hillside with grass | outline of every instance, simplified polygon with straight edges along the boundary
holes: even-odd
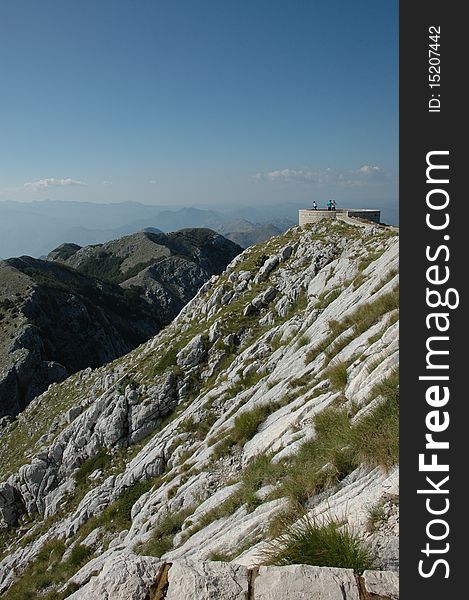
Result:
[[[188,229],[173,233],[142,232],[101,245],[82,247],[75,244],[63,244],[49,255],[46,261],[25,256],[0,262],[0,417],[8,418],[16,415],[34,398],[52,384],[66,379],[69,375],[89,367],[96,368],[125,354],[151,337],[170,322],[211,276],[220,273],[242,248],[209,229]]]
[[[0,510],[3,521],[1,535],[0,592],[6,599],[144,597],[182,599],[304,597],[264,591],[266,573],[271,573],[268,584],[298,580],[297,564],[311,565],[307,581],[318,579],[316,568],[342,569],[351,582],[341,585],[337,598],[359,598],[354,577],[362,576],[364,590],[375,570],[394,572],[398,569],[399,494],[398,475],[398,329],[399,325],[398,234],[385,226],[323,221],[313,226],[297,227],[241,253],[220,275],[211,277],[169,325],[146,343],[104,367],[79,372],[35,399],[2,433],[0,455]],[[181,582],[211,579],[237,592],[182,592]]]

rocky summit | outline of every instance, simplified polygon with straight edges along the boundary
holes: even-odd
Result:
[[[220,273],[242,249],[209,229],[188,229],[169,234],[142,232],[100,245],[83,247],[73,244],[64,244],[49,254],[46,261],[25,257],[10,259],[0,262],[0,415],[14,416],[51,383],[61,381],[71,374],[89,367],[96,368],[128,352],[151,337],[170,321],[212,275]]]
[[[7,599],[27,598],[212,600],[299,600],[308,596],[323,599],[397,598],[399,499],[398,470],[398,234],[391,228],[352,222],[322,222],[302,228],[296,227],[235,257],[221,275],[213,275],[170,323],[149,341],[103,367],[80,371],[36,397],[0,435],[0,510],[3,522],[1,533],[0,593]],[[80,249],[66,248],[62,261],[84,270]]]

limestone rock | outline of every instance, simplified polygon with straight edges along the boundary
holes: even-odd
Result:
[[[196,563],[191,561],[175,561],[169,570],[168,579],[169,585],[166,600],[248,600],[248,570],[242,566],[229,563],[217,562]]]
[[[144,557],[128,553],[120,553],[105,562],[103,567],[99,574],[92,576],[89,582],[83,587],[69,596],[70,600],[106,600],[111,598],[115,600],[141,600],[148,597],[148,592],[152,585],[156,582],[162,567],[161,560],[151,557]]]
[[[202,362],[206,355],[205,342],[205,336],[202,334],[198,334],[177,354],[177,364],[182,368],[190,368],[196,366]]]
[[[369,594],[378,596],[381,598],[388,598],[391,600],[399,600],[399,578],[396,572],[390,571],[374,571],[368,570],[363,573],[362,578],[366,590]]]
[[[259,567],[269,522],[288,507],[289,497],[278,497],[283,475],[276,482],[253,480],[255,507],[247,505],[241,483],[254,461],[267,456],[275,465],[285,459],[294,460],[304,443],[316,438],[315,418],[325,410],[340,405],[349,415],[352,428],[384,401],[373,396],[376,385],[390,378],[398,360],[398,310],[393,301],[373,325],[355,336],[352,328],[332,337],[331,322],[339,323],[382,296],[396,294],[399,240],[383,227],[368,237],[347,224],[320,224],[313,229],[291,230],[285,239],[274,238],[263,247],[251,248],[234,260],[222,276],[215,277],[187,303],[175,320],[150,341],[107,366],[81,371],[36,398],[15,420],[1,429],[0,457],[2,522],[20,523],[0,563],[0,595],[29,567],[46,543],[63,539],[68,550],[85,539],[82,528],[108,508],[125,507],[128,518],[121,530],[88,537],[96,556],[72,578],[82,588],[122,554],[131,554],[133,549],[154,539],[160,527],[172,530],[167,540],[172,546],[161,558],[168,563],[189,560],[199,564],[217,554],[232,558],[232,566]],[[362,464],[338,482],[305,501],[305,510],[317,519],[346,518],[350,526],[365,536],[376,554],[378,567],[398,569],[398,506],[389,499],[398,494],[398,466],[390,466],[387,471]],[[330,384],[328,354],[338,340],[342,346],[336,358],[348,364],[345,388],[337,390]],[[370,509],[384,506],[383,526],[368,532]],[[226,304],[222,305],[222,297],[241,284],[247,286]],[[195,580],[194,571],[212,573],[214,566],[188,568],[188,580]],[[233,443],[245,418],[249,425],[242,440]],[[374,257],[366,269],[359,271],[361,258]],[[255,269],[262,259],[263,281],[257,280]],[[38,521],[32,527],[22,515],[26,511]],[[333,584],[321,591],[335,597]],[[79,487],[79,505],[70,501]],[[287,600],[292,600],[296,588],[292,582]],[[50,517],[50,525],[43,534],[43,519]],[[316,580],[305,566],[304,578]],[[359,285],[351,284],[360,272]]]
[[[308,598],[314,598],[314,600],[360,600],[359,593],[353,570],[310,566],[306,565],[292,565],[281,567],[260,567],[253,586],[255,600],[302,600]]]
[[[0,513],[6,524],[10,526],[16,525],[19,517],[26,511],[21,497],[16,488],[7,482],[0,484]]]

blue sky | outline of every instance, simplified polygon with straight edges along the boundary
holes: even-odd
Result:
[[[342,205],[355,200],[397,203],[398,129],[398,3],[394,0],[303,0],[1,0],[0,5],[0,199],[23,200],[57,199],[99,202],[136,201],[159,204],[271,203],[336,197]]]

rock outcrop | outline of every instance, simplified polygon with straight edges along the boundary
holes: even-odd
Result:
[[[72,600],[87,600],[91,598],[112,598],[116,600],[139,600],[148,596],[160,600],[303,600],[311,598],[318,600],[354,600],[378,598],[382,600],[399,600],[398,574],[391,572],[367,571],[359,578],[349,569],[316,567],[305,565],[296,565],[281,567],[261,567],[257,569],[250,569],[233,563],[180,561],[168,564],[156,559],[123,553],[104,563],[102,570],[78,591],[68,597]]]
[[[149,341],[106,367],[80,372],[36,398],[18,418],[3,429],[0,451],[0,510],[4,523],[4,557],[0,565],[0,592],[13,599],[26,580],[30,589],[45,589],[38,572],[48,570],[47,590],[62,598],[74,591],[74,598],[107,598],[107,585],[117,599],[121,578],[115,565],[127,562],[128,598],[152,580],[169,599],[238,598],[298,598],[314,586],[320,598],[358,598],[360,588],[372,596],[396,597],[383,589],[395,582],[395,576],[366,573],[357,580],[360,570],[396,571],[398,563],[397,366],[398,362],[398,236],[384,227],[325,222],[303,229],[297,228],[237,256],[220,276],[212,276],[172,322]],[[301,537],[306,520],[318,527],[353,531],[367,559],[347,573],[307,566],[265,566],[293,531]],[[225,596],[199,588],[201,580],[224,582]],[[139,568],[148,561],[148,579]]]

